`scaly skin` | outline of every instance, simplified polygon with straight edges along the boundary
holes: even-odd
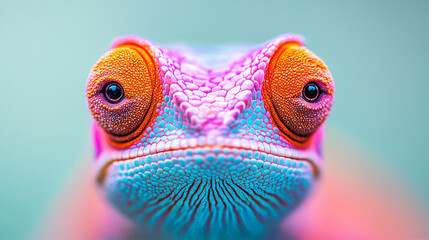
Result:
[[[333,80],[325,64],[316,56],[304,47],[302,37],[295,35],[283,35],[258,48],[247,51],[240,47],[235,53],[230,49],[223,55],[201,55],[186,48],[162,49],[139,37],[126,37],[116,40],[110,50],[96,64],[90,74],[87,86],[87,93],[89,108],[94,117],[93,136],[96,155],[95,160],[99,184],[115,207],[135,221],[138,227],[155,233],[156,237],[188,238],[231,239],[239,237],[254,238],[272,237],[276,235],[276,227],[306,196],[322,170],[323,159],[321,152],[323,125],[332,104],[334,88]],[[106,89],[112,82],[123,88],[124,97],[109,102]],[[310,83],[315,83],[321,94],[313,101],[302,91]]]

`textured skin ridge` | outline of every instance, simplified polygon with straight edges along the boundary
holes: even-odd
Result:
[[[168,141],[165,143],[148,145],[145,147],[135,148],[121,152],[111,153],[110,152],[101,157],[97,166],[98,170],[101,174],[99,181],[103,182],[105,175],[105,171],[113,162],[131,160],[141,159],[142,163],[146,159],[155,162],[159,159],[169,159],[174,155],[180,156],[189,155],[193,152],[211,151],[229,148],[232,151],[240,151],[240,155],[246,155],[250,157],[262,151],[263,160],[282,166],[290,166],[285,163],[297,160],[306,161],[312,166],[314,177],[318,177],[319,169],[322,168],[320,156],[310,151],[297,151],[293,149],[283,148],[279,146],[266,144],[260,142],[225,138],[222,137],[212,138],[201,137],[197,139],[194,138],[188,139]],[[267,153],[272,157],[266,157]],[[117,155],[113,159],[111,155]],[[151,156],[157,156],[154,158]]]
[[[321,148],[323,136],[323,126],[316,129],[306,141],[306,145],[298,145],[284,134],[272,117],[273,111],[263,94],[270,62],[278,47],[290,43],[303,47],[303,38],[297,35],[283,35],[261,46],[237,53],[229,52],[224,53],[229,59],[206,56],[186,48],[161,48],[140,37],[130,36],[115,40],[109,52],[99,60],[106,61],[106,56],[122,46],[144,47],[150,50],[156,64],[160,86],[155,86],[162,94],[149,123],[138,136],[124,145],[115,145],[100,125],[95,122],[92,129],[96,156],[94,161],[100,186],[104,189],[108,199],[127,216],[134,220],[139,227],[144,227],[155,233],[160,233],[155,238],[168,237],[175,239],[208,239],[265,238],[270,234],[275,234],[271,228],[278,225],[307,195],[323,167]],[[93,71],[90,75],[89,86],[95,80]],[[284,84],[294,84],[295,79],[288,79]],[[312,104],[305,111],[312,111]]]

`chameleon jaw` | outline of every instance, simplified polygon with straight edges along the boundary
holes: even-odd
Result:
[[[311,187],[318,173],[316,164],[307,155],[305,159],[297,157],[298,153],[290,151],[288,157],[263,153],[257,150],[214,145],[209,147],[197,147],[164,151],[138,157],[119,159],[107,161],[100,170],[99,181],[106,190],[108,198],[126,215],[135,220],[137,224],[147,225],[153,228],[162,227],[164,233],[171,233],[175,235],[185,235],[189,232],[202,231],[196,235],[207,234],[224,237],[222,230],[228,225],[228,238],[234,235],[241,236],[251,236],[263,234],[270,222],[277,222],[293,209],[304,199]],[[191,219],[199,219],[197,224]],[[254,227],[257,221],[259,227]],[[233,216],[231,220],[226,216]]]

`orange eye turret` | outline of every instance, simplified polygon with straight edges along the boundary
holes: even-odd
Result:
[[[157,103],[161,95],[160,91],[160,83],[154,58],[149,49],[145,46],[131,45],[123,45],[109,51],[99,60],[93,68],[90,74],[87,86],[87,97],[90,110],[96,121],[104,130],[114,142],[126,142],[135,138],[141,133],[150,121]]]
[[[266,74],[263,90],[263,94],[266,104],[275,123],[282,133],[295,142],[302,145],[317,129],[324,121],[328,115],[332,105],[334,88],[333,79],[326,66],[315,54],[299,44],[294,42],[289,42],[280,46],[271,58]]]

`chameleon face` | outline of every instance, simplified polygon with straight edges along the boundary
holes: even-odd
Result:
[[[245,50],[239,47],[236,53],[229,49],[222,53],[202,55],[192,50],[181,47],[161,49],[148,41],[137,37],[126,37],[116,40],[111,49],[96,64],[90,73],[87,85],[87,97],[90,110],[95,120],[93,126],[93,136],[96,155],[95,160],[99,183],[112,203],[140,226],[154,230],[160,229],[165,236],[224,238],[263,236],[303,200],[320,172],[322,163],[321,146],[323,131],[322,125],[328,114],[332,104],[334,87],[332,78],[325,64],[316,56],[304,47],[301,37],[294,35],[283,35],[257,49]]]

